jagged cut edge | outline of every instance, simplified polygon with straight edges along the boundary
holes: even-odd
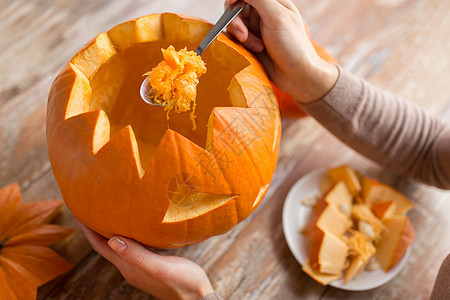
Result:
[[[76,85],[84,86],[90,92],[82,94],[85,97],[80,97],[75,93],[71,93],[67,102],[66,109],[63,122],[70,118],[75,118],[89,112],[89,104],[91,93],[90,80],[100,67],[115,54],[137,43],[153,41],[164,39],[168,36],[179,36],[175,31],[166,29],[166,23],[172,21],[175,17],[180,24],[187,24],[187,22],[198,20],[194,18],[182,19],[179,15],[173,14],[156,14],[129,21],[118,25],[107,32],[99,34],[93,41],[85,46],[70,62],[70,67],[75,74],[75,81],[72,91],[77,90]],[[233,106],[231,107],[220,107],[220,111],[233,110],[237,107],[242,108],[250,108],[243,91],[239,83],[239,76],[253,68],[252,62],[246,58],[246,64],[232,79],[229,86],[230,100]],[[104,118],[108,121],[97,122],[94,128],[92,146],[92,155],[95,155],[109,144],[115,138],[109,136],[110,126],[108,116],[102,110]],[[128,136],[132,151],[141,179],[145,172],[140,160],[139,150],[133,129],[130,126]],[[214,122],[214,115],[216,108],[211,112],[210,120],[208,128],[205,148],[201,148],[209,153],[213,147],[212,140]],[[222,39],[228,39],[224,35],[219,37],[211,47],[226,47],[234,51],[238,52]],[[125,27],[129,27],[124,31],[129,35],[131,32],[131,38],[124,38],[123,33]],[[261,82],[261,87],[266,90],[271,88]],[[149,28],[150,25],[157,28],[156,32],[152,32]],[[272,149],[274,149],[278,138],[275,136]],[[85,59],[87,56],[94,57],[93,61]],[[115,136],[125,129],[124,127]],[[209,27],[212,25],[204,24]],[[182,135],[176,132],[174,134]],[[104,134],[108,131],[108,135]]]

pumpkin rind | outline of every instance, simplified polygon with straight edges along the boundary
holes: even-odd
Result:
[[[260,63],[244,48],[221,34],[204,54],[218,63],[229,67],[234,74],[228,88],[230,107],[213,107],[209,118],[202,122],[208,127],[203,146],[190,139],[176,129],[167,129],[154,147],[145,148],[146,142],[140,134],[146,130],[152,130],[152,120],[139,122],[123,127],[110,117],[118,110],[108,101],[121,87],[122,74],[115,75],[102,73],[106,85],[111,75],[111,88],[104,90],[106,94],[99,94],[93,84],[103,67],[113,60],[115,56],[137,47],[146,47],[147,43],[162,40],[169,42],[199,43],[212,26],[199,19],[172,14],[156,14],[125,22],[98,36],[80,51],[63,69],[54,81],[49,96],[47,116],[47,131],[49,155],[53,171],[64,199],[76,218],[94,230],[107,237],[118,234],[132,238],[146,245],[161,248],[171,248],[200,242],[209,237],[224,233],[251,214],[266,193],[276,166],[281,130],[279,111],[270,83]],[[175,221],[166,214],[171,203],[169,187],[174,178],[180,178],[184,176],[189,177],[189,184],[202,195],[211,193],[211,209],[187,219]],[[209,112],[202,112],[199,104],[199,113],[208,116]],[[146,155],[142,149],[153,150]],[[214,100],[213,93],[209,99]]]

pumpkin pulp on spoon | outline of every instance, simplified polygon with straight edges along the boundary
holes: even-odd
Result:
[[[195,115],[197,90],[197,86],[200,76],[206,73],[206,66],[202,58],[193,51],[189,51],[185,48],[178,51],[171,45],[166,49],[161,49],[164,59],[154,68],[143,75],[149,76],[149,82],[152,87],[150,91],[155,103],[162,105],[167,113],[166,117],[168,122],[170,117],[169,113],[172,109],[177,113],[185,112],[191,110],[191,102],[192,104],[192,111],[190,114],[190,118],[193,124],[193,130],[196,129]]]

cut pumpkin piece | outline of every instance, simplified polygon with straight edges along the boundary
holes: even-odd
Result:
[[[329,174],[325,174],[325,176],[323,176],[319,185],[320,194],[321,196],[325,196],[331,189],[334,185],[335,185],[331,179],[328,175]]]
[[[345,242],[340,238],[330,233],[319,228],[315,233],[312,240],[312,245],[309,262],[312,268],[321,273],[340,275],[345,266],[348,248]]]
[[[327,285],[332,282],[342,277],[342,275],[340,274],[334,275],[326,274],[318,272],[311,267],[308,263],[305,263],[302,268],[303,271],[319,283],[323,285]]]
[[[376,256],[382,268],[387,272],[398,263],[405,253],[415,237],[414,229],[408,217],[406,216],[394,216],[383,219],[383,222],[387,229],[382,233],[381,238],[376,245]]]
[[[352,207],[352,216],[354,220],[358,223],[358,227],[363,224],[369,224],[374,234],[368,234],[368,236],[375,240],[378,240],[384,228],[383,224],[372,212],[369,207],[363,204],[357,204]]]
[[[329,232],[337,236],[342,236],[347,230],[351,228],[352,224],[351,220],[346,217],[340,210],[333,205],[326,203],[324,199],[323,199],[318,202],[314,208],[313,214],[305,230],[305,234],[308,238],[312,240],[315,232],[318,228]]]
[[[342,166],[329,170],[327,174],[333,183],[337,183],[341,181],[345,182],[349,191],[353,196],[357,196],[361,191],[361,185],[359,180],[358,177],[355,172],[351,167],[347,166]]]
[[[333,205],[340,209],[341,209],[343,205],[348,206],[346,207],[351,208],[352,204],[352,196],[347,188],[345,183],[341,181],[337,183],[336,183],[330,191],[325,195],[324,199],[326,203]]]
[[[349,265],[345,273],[344,280],[344,284],[346,284],[354,278],[355,276],[361,274],[368,262],[363,259],[360,255],[356,255],[358,256],[351,257]]]
[[[395,204],[395,214],[405,214],[415,206],[404,196],[404,195],[397,191],[393,188],[389,186],[372,179],[365,177],[362,178],[363,194],[364,200],[366,205],[370,206],[374,203],[378,202],[393,201]]]
[[[374,214],[377,218],[381,220],[387,217],[391,216],[395,214],[395,202],[393,201],[379,201],[381,202],[376,202],[371,205],[371,209]]]
[[[352,197],[348,191],[344,182],[338,182],[315,206],[311,218],[305,230],[305,233],[308,238],[312,239],[315,230],[318,228],[328,231],[338,236],[340,236],[346,232],[352,225],[352,223],[349,217],[351,211]]]

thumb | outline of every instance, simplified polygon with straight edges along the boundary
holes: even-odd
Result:
[[[119,255],[127,262],[138,267],[147,269],[152,262],[152,257],[157,255],[148,250],[142,245],[133,240],[119,236],[114,236],[108,241],[108,245]]]

